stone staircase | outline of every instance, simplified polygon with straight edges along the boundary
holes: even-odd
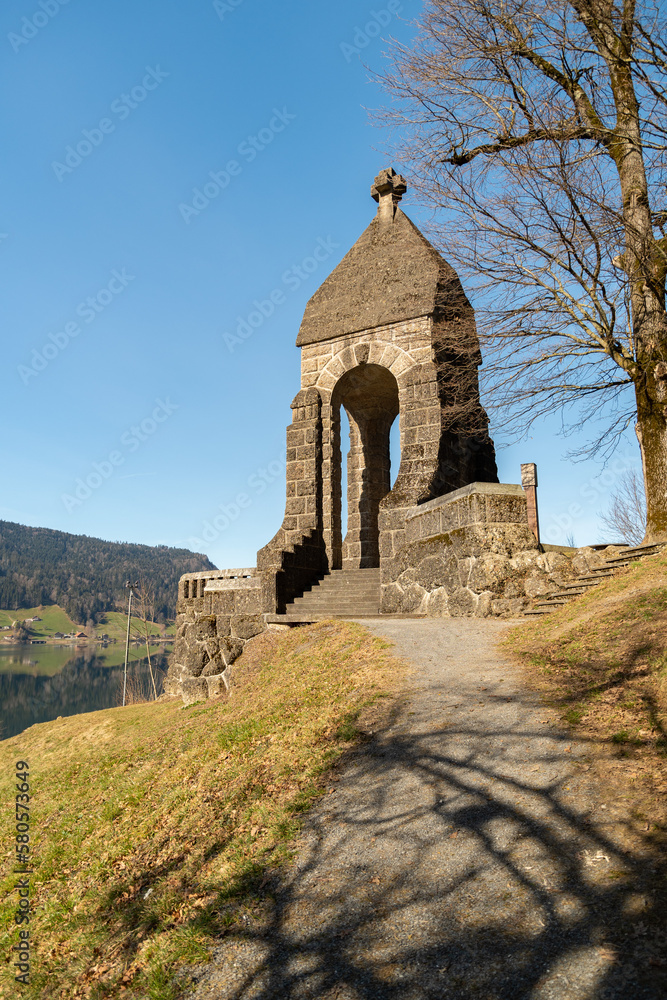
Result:
[[[370,569],[335,570],[319,579],[302,595],[287,606],[286,614],[266,616],[267,622],[292,624],[313,622],[329,618],[353,618],[374,617],[379,614],[380,596],[380,568]]]
[[[629,565],[634,561],[656,554],[664,548],[665,544],[655,544],[624,549],[620,550],[618,555],[607,558],[604,564],[591,570],[589,574],[567,583],[524,612],[525,615],[544,615],[566,604],[572,599],[585,593],[590,589],[600,584],[604,579],[614,576],[617,570]]]

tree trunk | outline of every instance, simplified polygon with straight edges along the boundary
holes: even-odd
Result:
[[[655,385],[655,394],[652,399],[645,385],[636,386],[637,409],[638,419],[636,426],[636,431],[641,450],[646,497],[647,517],[646,533],[643,544],[650,544],[661,541],[667,541],[667,383],[658,381]]]

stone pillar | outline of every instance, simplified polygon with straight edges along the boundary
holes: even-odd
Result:
[[[322,480],[323,484],[322,513],[323,537],[329,569],[340,569],[342,565],[342,532],[341,499],[342,494],[340,408],[329,404],[322,406]]]
[[[441,437],[441,406],[438,394],[437,370],[433,363],[428,362],[415,366],[398,377],[399,408],[401,423],[401,463],[399,473],[392,489],[382,504],[383,508],[407,506],[430,499],[432,495],[437,495],[439,486],[439,452]]]
[[[380,566],[378,520],[380,504],[391,489],[389,435],[392,420],[391,416],[356,419],[350,414],[351,448],[348,457],[348,530],[345,541],[343,561],[343,568],[368,568]]]
[[[270,613],[283,613],[286,605],[302,592],[315,577],[328,569],[322,530],[322,437],[321,398],[317,389],[312,387],[300,391],[291,404],[293,416],[292,423],[287,429],[286,476],[286,506],[282,526],[271,541],[257,553],[257,568],[263,580],[263,608]]]
[[[342,568],[347,569],[360,568],[362,556],[361,535],[363,483],[365,467],[365,460],[361,427],[353,414],[347,411],[350,425],[350,446],[347,458],[347,530],[343,545]]]
[[[532,463],[521,464],[521,472],[522,486],[526,494],[528,523],[539,545],[540,540],[539,523],[537,499],[537,485],[538,485],[536,464]]]
[[[321,491],[320,402],[318,390],[311,388],[299,392],[291,404],[293,419],[292,425],[287,428],[286,474],[287,486],[287,497],[283,530],[300,534],[318,527]]]

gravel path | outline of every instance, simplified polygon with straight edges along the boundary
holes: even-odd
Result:
[[[340,769],[332,792],[311,812],[290,877],[275,890],[270,908],[224,938],[211,963],[194,972],[200,980],[187,996],[192,1000],[371,1000],[594,1000],[656,1000],[667,997],[666,939],[654,920],[651,881],[657,878],[623,835],[623,807],[604,802],[590,779],[587,746],[572,741],[495,647],[507,623],[467,619],[423,620],[363,621],[364,626],[396,643],[396,652],[415,666],[408,702],[395,723],[373,737]]]

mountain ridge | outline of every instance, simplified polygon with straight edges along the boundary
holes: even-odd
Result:
[[[84,624],[109,611],[119,610],[125,604],[125,581],[144,579],[155,594],[155,618],[160,622],[174,617],[178,580],[182,574],[216,569],[206,555],[168,546],[152,546],[126,542],[111,542],[98,538],[0,520],[0,607],[17,610],[42,605],[58,604],[77,622]]]

